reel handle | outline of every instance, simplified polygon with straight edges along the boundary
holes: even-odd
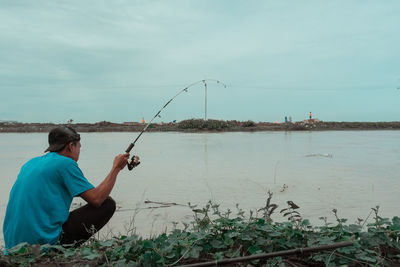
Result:
[[[131,159],[129,159],[131,160],[127,162],[128,170],[130,171],[141,163],[140,162],[139,160],[141,159],[137,156],[133,155]]]

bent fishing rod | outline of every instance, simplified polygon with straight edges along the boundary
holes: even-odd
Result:
[[[204,84],[205,88],[207,88],[207,82],[214,82],[223,85],[225,89],[227,86],[223,83],[218,80],[212,79],[204,79],[193,83],[187,86],[181,90],[162,107],[146,125],[136,138],[129,146],[126,150],[125,152],[128,153],[132,150],[135,145],[135,144],[142,135],[148,128],[155,118],[160,117],[160,113],[177,97],[182,93],[184,92],[188,92],[189,88],[196,85],[200,83]],[[139,157],[134,155],[133,155],[129,162],[128,160],[127,166],[128,164],[128,169],[131,170],[140,164]]]

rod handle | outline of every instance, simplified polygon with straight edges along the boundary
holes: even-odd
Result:
[[[131,153],[130,152],[134,146],[134,143],[131,143],[128,148],[127,148],[125,152],[127,153]]]

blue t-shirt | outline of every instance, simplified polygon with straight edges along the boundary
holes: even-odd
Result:
[[[30,244],[57,244],[62,230],[62,226],[69,216],[69,210],[73,197],[78,195],[94,187],[84,176],[77,163],[72,159],[52,152],[42,156],[34,158],[29,161],[22,167],[17,179],[11,191],[3,226],[3,230],[6,248],[10,248],[22,242],[26,242]]]

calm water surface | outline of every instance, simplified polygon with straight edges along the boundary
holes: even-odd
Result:
[[[300,206],[300,213],[314,223],[318,223],[321,216],[327,216],[330,221],[334,220],[331,211],[335,207],[340,215],[353,223],[358,218],[366,219],[372,208],[379,204],[382,217],[391,217],[400,215],[400,131],[329,131],[325,132],[268,132],[246,133],[145,133],[132,151],[141,157],[141,165],[130,173],[126,168],[120,174],[111,195],[117,202],[119,209],[102,234],[112,233],[125,233],[129,222],[133,220],[137,233],[145,236],[172,228],[172,222],[192,221],[191,210],[185,206],[188,202],[202,206],[210,199],[219,203],[223,209],[230,208],[235,209],[236,202],[245,210],[255,210],[265,204],[267,191],[274,192],[273,202],[279,205],[279,209],[286,207],[286,201],[291,200]],[[3,221],[9,193],[21,167],[30,158],[41,154],[47,146],[47,133],[29,133],[27,134],[0,134],[0,220]],[[79,164],[87,178],[95,185],[101,182],[110,170],[114,156],[124,151],[138,133],[83,133],[81,154]],[[166,208],[148,209],[159,205],[153,204],[144,204],[146,200],[161,202],[173,202],[183,205]],[[279,214],[275,214],[275,220],[284,220]],[[3,238],[1,227],[0,243]],[[74,204],[82,202],[77,198]]]

